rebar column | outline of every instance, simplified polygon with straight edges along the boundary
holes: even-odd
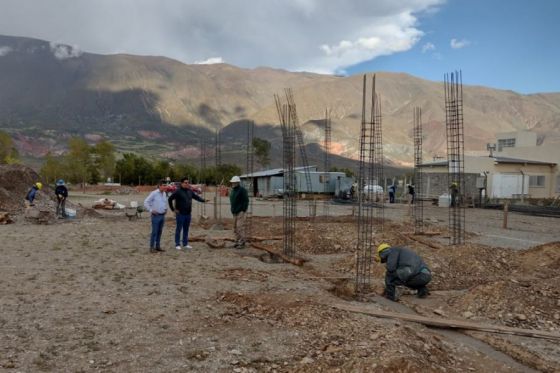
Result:
[[[204,139],[200,139],[200,166],[199,181],[201,192],[200,197],[204,198],[204,190],[206,182],[206,174],[205,176],[206,170],[206,144]],[[206,207],[205,203],[199,203],[199,216],[206,216]]]
[[[385,190],[381,188],[384,187],[383,147],[382,126],[381,105],[379,96],[376,92],[375,87],[375,77],[374,75],[372,87],[372,100],[371,119],[373,130],[373,180],[374,180],[373,184],[380,186],[379,190],[375,195],[375,202],[377,203],[377,207],[375,211],[378,224],[379,231],[383,231],[384,213]]]
[[[299,120],[297,114],[296,106],[292,91],[289,87],[285,92],[287,102],[290,108],[290,119],[293,124],[296,138],[299,149],[301,165],[302,165],[306,183],[306,193],[310,194],[308,202],[309,210],[309,216],[313,218],[316,214],[316,208],[315,197],[313,193],[310,170],[303,135],[299,125]]]
[[[449,209],[449,221],[450,245],[454,245],[463,244],[465,239],[465,222],[464,193],[465,189],[464,174],[464,143],[463,110],[462,73],[457,72],[444,75],[444,83],[446,118],[447,154],[448,162],[448,183],[451,196],[451,201]]]
[[[374,218],[375,202],[379,195],[379,190],[376,186],[375,175],[375,127],[377,108],[377,101],[375,98],[375,74],[372,80],[372,97],[371,101],[367,100],[367,76],[363,75],[363,81],[362,114],[360,140],[360,157],[357,194],[358,192],[358,215],[357,219],[358,231],[355,288],[357,293],[363,293],[369,291],[371,284],[371,273],[373,240],[374,228],[376,225]],[[371,110],[366,110],[369,103]]]
[[[254,179],[252,175],[254,171],[254,150],[253,146],[254,132],[254,121],[247,121],[247,142],[246,165],[246,173],[248,176],[246,179],[245,187],[247,190],[249,198],[249,202],[248,211],[246,218],[246,237],[252,237],[252,223],[253,207],[254,185]]]
[[[220,192],[223,186],[224,182],[223,177],[219,182],[216,178],[215,200],[214,207],[214,219],[217,221],[221,221],[221,197]],[[220,130],[218,127],[215,132],[215,166],[217,172],[221,165],[221,153],[220,134]]]
[[[413,203],[414,224],[415,230],[415,234],[420,234],[424,232],[423,213],[423,191],[422,166],[422,115],[421,108],[415,107],[413,111],[413,131],[414,153],[414,183],[415,193]]]
[[[275,99],[282,130],[283,146],[283,250],[284,254],[290,257],[295,257],[295,243],[296,219],[297,215],[296,204],[297,193],[296,188],[295,161],[296,129],[293,119],[295,115],[292,111],[296,109],[289,103],[282,103],[279,97],[275,95]]]
[[[324,172],[322,181],[324,186],[323,191],[327,197],[330,193],[330,176],[329,172],[330,168],[330,160],[331,138],[331,119],[330,110],[326,108],[325,113],[325,122],[324,145]],[[328,217],[329,213],[329,207],[330,199],[324,200],[323,209],[323,215]]]

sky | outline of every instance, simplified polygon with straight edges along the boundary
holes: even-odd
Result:
[[[105,54],[122,53],[166,56],[187,63],[227,63],[245,68],[264,66],[289,70],[343,75],[380,71],[405,72],[425,79],[442,81],[444,73],[461,70],[464,84],[512,90],[521,93],[560,92],[560,79],[557,75],[557,68],[560,64],[560,0],[259,0],[0,0],[0,34],[31,37],[71,45],[73,50],[53,48],[56,58],[76,58],[82,51]],[[11,51],[0,45],[0,58]]]

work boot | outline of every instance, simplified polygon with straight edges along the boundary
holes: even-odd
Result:
[[[430,294],[428,288],[426,287],[421,287],[423,288],[418,289],[417,296],[419,298],[425,298]]]
[[[162,248],[158,246],[157,248],[156,246],[156,251],[158,252],[162,252],[166,251]]]
[[[150,247],[150,251],[148,252],[153,253],[157,253],[158,252],[156,248],[152,247]]]

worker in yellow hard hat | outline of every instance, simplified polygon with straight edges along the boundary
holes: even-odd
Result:
[[[398,301],[398,296],[396,292],[396,286],[400,285],[417,290],[417,296],[423,298],[427,296],[429,292],[426,286],[431,280],[431,272],[420,256],[408,248],[391,246],[387,243],[381,243],[377,248],[376,254],[374,260],[381,263],[386,263],[385,287],[384,296],[394,301]]]
[[[40,182],[36,182],[27,193],[26,198],[25,196],[26,204],[26,205],[30,206],[34,206],[34,201],[37,191],[42,189],[42,183]]]

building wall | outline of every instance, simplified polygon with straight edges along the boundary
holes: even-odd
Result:
[[[447,169],[441,166],[441,170],[436,170],[436,172],[424,170],[422,174],[422,182],[423,188],[420,196],[423,198],[436,198],[440,195],[445,194],[449,194],[450,190],[449,189],[450,183],[448,180]],[[479,173],[464,173],[465,189],[465,196],[470,198],[471,196],[477,197],[479,194],[476,181],[478,177],[480,177]]]
[[[476,182],[477,178],[484,178],[486,173],[486,195],[491,198],[497,198],[501,196],[492,194],[494,177],[496,175],[515,175],[519,176],[519,185],[527,185],[527,189],[519,187],[519,196],[523,193],[525,197],[536,198],[548,198],[560,196],[560,175],[558,170],[558,166],[553,167],[546,165],[542,165],[500,164],[496,164],[492,158],[486,157],[475,157],[469,158],[465,157],[465,187],[467,196],[476,195],[479,193]],[[432,198],[443,193],[448,193],[447,166],[427,166],[423,167],[423,182],[424,190],[428,197]],[[529,181],[531,176],[544,176],[544,186],[530,186]]]
[[[528,190],[523,192],[527,197],[534,198],[547,198],[554,197],[560,194],[557,192],[558,166],[553,167],[545,165],[531,165],[509,164],[496,164],[492,174],[517,175],[521,178],[523,185],[528,185]],[[535,177],[540,176],[544,176],[544,182],[542,186],[531,186],[530,179],[531,176]],[[488,177],[488,192],[492,191],[492,179],[494,178]],[[489,197],[493,197],[490,193]],[[529,180],[525,181],[526,177]]]

